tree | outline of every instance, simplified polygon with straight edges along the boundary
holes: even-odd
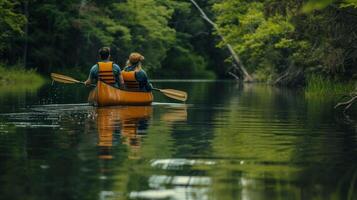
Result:
[[[4,51],[12,48],[12,45],[11,40],[12,40],[17,37],[21,37],[23,33],[23,27],[26,22],[26,18],[23,14],[19,13],[18,7],[20,3],[18,0],[14,1],[5,0],[1,0],[0,3],[0,31],[1,29],[0,36],[0,53],[5,54],[5,58],[7,54]]]
[[[143,1],[129,0],[124,3],[120,3],[114,4],[114,16],[117,21],[125,26],[129,31],[130,35],[127,41],[123,43],[120,37],[114,43],[119,47],[120,47],[127,57],[131,51],[137,51],[143,54],[146,58],[145,67],[150,72],[161,67],[160,63],[164,58],[168,49],[175,43],[175,30],[168,26],[168,22],[173,13],[173,9],[169,7],[164,1],[156,0],[149,0]]]
[[[355,24],[357,19],[354,15],[357,14],[352,1],[346,1],[342,4],[338,3],[334,3],[330,6],[320,11],[306,13],[300,12],[310,4],[308,3],[304,6],[302,1],[284,1],[284,3],[275,0],[259,1],[233,0],[232,1],[224,0],[217,3],[213,7],[216,14],[216,22],[220,31],[226,39],[240,55],[249,70],[254,72],[256,79],[264,81],[270,81],[274,83],[294,85],[299,84],[303,84],[308,74],[323,74],[332,78],[344,78],[351,79],[356,73],[354,66],[356,61],[353,32],[355,32],[353,24]],[[220,47],[226,43],[221,42]]]

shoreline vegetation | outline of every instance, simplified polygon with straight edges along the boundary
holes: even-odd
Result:
[[[325,97],[332,96],[330,97],[342,96],[350,94],[355,88],[355,82],[351,81],[345,82],[347,81],[335,80],[334,80],[325,76],[319,75],[313,74],[315,75],[310,75],[307,77],[306,84],[304,88],[305,96],[309,98],[310,97]]]
[[[6,69],[3,64],[0,64],[0,90],[6,87],[19,88],[23,90],[30,89],[34,89],[38,88],[44,84],[46,79],[39,73],[34,69],[25,69],[20,66],[12,66]],[[323,76],[319,74],[310,74],[306,79],[305,86],[303,87],[306,95],[309,97],[316,96],[329,96],[344,95],[348,94],[354,90],[356,86],[352,80],[348,82],[339,80],[338,79],[334,80],[326,76]],[[77,78],[85,79],[87,74],[76,72],[76,73],[66,70],[62,73],[74,76],[76,75],[80,77]],[[257,80],[252,83],[265,83],[269,85],[269,81],[261,81]],[[217,80],[214,78],[209,79],[205,78],[201,80]],[[159,78],[154,80],[160,80]]]
[[[357,78],[355,46],[354,40],[357,33],[353,26],[357,21],[357,3],[353,0],[330,1],[326,0],[288,1],[251,1],[215,0],[209,1],[199,0],[183,1],[177,0],[167,1],[157,0],[143,1],[129,0],[121,2],[110,0],[104,4],[94,1],[53,1],[45,3],[36,1],[4,0],[3,6],[0,6],[0,26],[3,31],[0,35],[0,62],[13,64],[21,61],[26,68],[37,68],[40,73],[47,74],[57,70],[76,70],[85,71],[96,62],[97,51],[100,47],[107,46],[111,48],[113,61],[123,66],[130,52],[137,51],[145,56],[144,68],[150,77],[157,78],[172,76],[188,79],[195,78],[243,79],[248,75],[256,74],[276,79],[271,81],[284,85],[301,86],[301,77],[312,71],[319,74],[348,79]],[[73,45],[80,48],[72,49]]]
[[[100,47],[107,46],[111,48],[112,60],[121,66],[123,66],[130,52],[138,51],[145,56],[144,68],[151,79],[164,78],[201,79],[236,79],[243,80],[247,78],[247,73],[258,81],[265,81],[278,85],[286,85],[290,87],[300,87],[305,84],[307,93],[327,94],[332,93],[340,94],[352,87],[352,82],[357,80],[357,60],[355,36],[357,32],[354,26],[357,22],[357,0],[332,1],[328,0],[287,1],[229,0],[193,0],[187,1],[173,0],[169,1],[155,0],[146,1],[128,0],[121,2],[110,0],[103,4],[96,1],[50,1],[45,3],[38,1],[3,0],[0,10],[0,28],[5,31],[0,33],[0,63],[8,63],[12,65],[20,62],[26,68],[36,68],[40,74],[46,75],[52,72],[61,72],[68,75],[75,74],[81,81],[87,76],[80,73],[88,73],[89,69],[97,60],[97,52]],[[309,77],[311,73],[322,78]]]
[[[28,91],[32,91],[36,90],[45,84],[45,78],[38,73],[33,69],[24,69],[23,67],[17,66],[13,66],[6,68],[2,63],[0,66],[0,93],[9,93],[7,92],[15,93],[19,93]]]

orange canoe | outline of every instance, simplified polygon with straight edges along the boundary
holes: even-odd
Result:
[[[113,87],[101,81],[98,81],[97,85],[90,93],[88,98],[88,102],[93,105],[96,106],[102,106],[125,105],[149,105],[151,104],[153,100],[153,96],[152,92],[131,91],[123,90]]]

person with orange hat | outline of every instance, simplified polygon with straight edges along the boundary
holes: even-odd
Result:
[[[142,62],[144,59],[144,55],[143,57],[140,53],[134,52],[129,55],[129,58],[126,64],[126,66],[121,72],[124,82],[125,89],[129,90],[138,91],[151,91],[153,87],[152,86],[150,82],[149,84],[148,78],[146,73],[142,68]]]

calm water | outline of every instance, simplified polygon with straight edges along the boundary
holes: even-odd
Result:
[[[145,107],[118,107],[96,108],[87,105],[86,100],[89,90],[77,85],[64,85],[46,86],[35,92],[17,94],[9,92],[0,93],[0,199],[69,199],[97,199],[104,200],[139,199],[202,200],[215,199],[219,200],[294,199],[357,199],[357,135],[355,124],[332,108],[337,99],[305,98],[303,92],[260,85],[238,85],[234,82],[155,82],[156,87],[178,89],[188,91],[190,97],[185,105],[155,93],[155,104]]]

